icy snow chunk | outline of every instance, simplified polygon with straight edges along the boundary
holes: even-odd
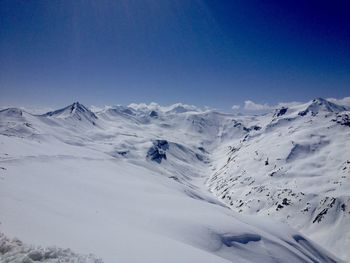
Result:
[[[103,263],[102,259],[97,259],[93,254],[86,255],[81,255],[73,252],[69,249],[65,249],[53,247],[47,248],[38,247],[30,246],[23,244],[20,240],[16,239],[10,239],[0,232],[0,262],[7,263],[12,263],[23,262],[30,263],[34,262],[55,263],[59,263],[63,262],[70,263]]]

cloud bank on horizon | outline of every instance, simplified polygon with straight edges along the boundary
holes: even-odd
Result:
[[[181,103],[177,103],[168,105],[162,105],[155,102],[149,103],[132,103],[128,105],[124,105],[116,104],[114,106],[110,105],[105,105],[101,106],[95,105],[91,105],[88,107],[91,111],[96,112],[102,111],[110,108],[119,107],[127,107],[137,111],[146,111],[171,112],[177,113],[193,111],[194,112],[201,112],[213,110],[218,110],[218,109],[206,106],[204,107],[198,107],[198,106]],[[231,108],[232,111],[236,113],[241,113],[248,114],[252,113],[257,114],[262,113],[266,113],[279,108],[286,107],[291,107],[300,105],[306,103],[304,102],[291,101],[293,102],[279,102],[275,104],[261,103],[248,99],[244,101],[243,106],[238,104],[234,104]],[[37,114],[38,115],[46,113],[53,110],[53,107],[35,106],[31,106],[25,107],[18,105],[0,105],[0,110],[8,108],[19,108],[33,114]],[[350,107],[350,96],[339,99],[333,98],[327,98],[327,100],[333,103],[344,106]]]
[[[273,110],[277,108],[286,107],[290,107],[299,105],[304,103],[306,102],[299,102],[295,101],[291,102],[281,102],[272,105],[267,103],[261,103],[255,102],[251,100],[246,100],[245,99],[244,104],[242,108],[241,105],[234,104],[232,107],[233,112],[234,111],[253,112],[267,112]],[[350,106],[350,95],[349,97],[345,97],[340,99],[332,98],[327,98],[328,101],[335,103],[339,105],[348,106]]]

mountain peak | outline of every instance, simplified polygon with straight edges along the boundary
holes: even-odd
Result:
[[[321,97],[318,97],[314,99],[311,101],[314,103],[328,103],[328,100],[325,99]]]
[[[323,98],[316,98],[309,102],[307,108],[304,110],[299,112],[298,115],[303,116],[307,115],[310,112],[313,116],[317,115],[320,111],[329,112],[341,112],[347,110],[346,107],[336,104],[327,100]]]
[[[0,113],[2,116],[11,117],[22,117],[23,113],[23,111],[21,109],[17,108],[9,108],[1,110],[0,109]]]
[[[96,115],[86,107],[82,104],[77,101],[72,104],[61,109],[54,111],[49,112],[43,115],[53,117],[65,119],[69,118],[73,118],[78,120],[80,121],[84,119],[85,119],[94,124],[94,120],[98,119]]]
[[[76,111],[85,112],[89,112],[93,113],[88,109],[82,104],[81,105],[78,101],[76,102],[75,102],[69,106],[67,107],[70,107],[71,111],[71,113],[75,113]]]

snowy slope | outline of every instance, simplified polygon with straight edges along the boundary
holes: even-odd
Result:
[[[250,153],[249,142],[269,134],[271,144],[276,139],[274,129],[280,129],[282,134],[289,132],[286,124],[274,126],[282,118],[271,115],[259,117],[236,117],[211,110],[203,111],[191,106],[179,104],[164,108],[156,104],[108,107],[94,113],[80,103],[75,103],[62,109],[42,115],[34,115],[18,109],[8,109],[0,111],[0,230],[10,237],[17,237],[27,244],[67,247],[80,254],[94,254],[105,262],[319,262],[341,262],[323,248],[327,248],[344,258],[345,252],[327,244],[322,248],[306,237],[310,236],[320,243],[322,236],[314,235],[319,229],[328,234],[327,226],[332,228],[338,235],[340,242],[345,242],[349,228],[345,215],[341,219],[338,213],[328,212],[324,217],[331,215],[337,216],[337,223],[325,220],[317,224],[310,223],[304,213],[300,220],[286,220],[293,227],[308,223],[309,227],[299,227],[306,236],[268,216],[257,217],[253,211],[248,209],[243,211],[254,215],[243,215],[230,210],[222,202],[230,204],[226,197],[222,199],[223,182],[237,176],[233,161],[227,164],[227,172],[223,168],[233,149],[238,144],[242,145],[242,165],[251,166],[255,161],[249,159]],[[315,159],[314,152],[329,147],[340,152],[338,158],[324,164],[324,170],[335,175],[334,168],[346,155],[347,148],[343,148],[338,144],[348,138],[347,126],[342,124],[346,114],[330,111],[331,116],[323,118],[336,128],[330,134],[337,132],[337,139],[321,137],[320,129],[313,125],[305,126],[312,134],[317,132],[306,151],[301,146],[304,163],[298,163],[301,149],[294,150],[296,155],[284,161],[294,179],[307,194],[311,192],[319,198],[325,198],[331,187],[313,187],[313,176],[296,174],[302,169],[297,167],[320,161]],[[305,116],[298,115],[298,109],[290,110],[283,118],[295,118],[298,125],[304,125],[310,120],[321,118],[313,107]],[[341,184],[333,185],[337,206],[346,203],[348,184],[345,176]],[[265,179],[255,170],[251,175],[273,189],[278,188],[277,175]],[[278,220],[284,220],[287,209],[280,209]],[[234,186],[230,184],[230,190],[231,200],[236,199]],[[273,166],[275,156],[271,153],[267,167]],[[270,211],[273,207],[265,204],[260,211]],[[302,135],[295,134],[296,145],[304,145],[296,139]],[[208,192],[208,186],[218,198]],[[321,107],[319,111],[328,112]]]
[[[316,99],[311,102],[296,107],[279,109],[269,115],[260,117],[261,130],[248,133],[244,139],[230,142],[217,150],[216,161],[217,168],[210,178],[207,183],[210,189],[214,193],[234,210],[245,214],[256,214],[273,217],[287,223],[342,257],[350,260],[348,252],[350,245],[350,139],[349,114],[346,107],[337,105],[322,99]]]

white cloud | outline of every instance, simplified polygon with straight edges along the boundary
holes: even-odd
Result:
[[[339,105],[348,106],[350,106],[350,97],[345,97],[341,99],[330,98],[326,99],[329,100],[331,102],[335,103]]]
[[[100,107],[98,106],[92,105],[88,108],[93,112],[98,112],[103,110],[107,108],[107,107],[111,107],[109,106]]]
[[[244,110],[249,111],[255,111],[264,112],[272,110],[278,108],[285,107],[289,107],[296,106],[302,104],[299,102],[280,102],[274,105],[270,105],[266,103],[262,104],[254,102],[250,100],[246,100],[244,103]]]
[[[149,103],[151,104],[142,103],[136,104],[138,103],[132,103],[127,106],[136,110],[156,110],[160,109],[161,106],[158,104],[154,102]]]
[[[240,105],[233,105],[232,108],[232,110],[239,110],[240,109]]]
[[[295,102],[280,102],[276,105],[271,107],[274,109],[277,108],[286,107],[290,107],[297,106],[304,103],[300,102],[297,102],[293,101]]]
[[[142,103],[136,104],[138,103],[132,103],[127,106],[135,110],[148,111],[153,111],[151,110],[167,112],[171,111],[176,112],[196,111],[201,111],[203,110],[193,105],[189,105],[181,103],[177,103],[167,106],[162,106],[156,103],[152,102],[149,104]]]
[[[272,107],[265,103],[266,104],[262,104],[256,103],[250,100],[246,100],[244,103],[244,109],[250,111],[264,111],[272,109]]]

